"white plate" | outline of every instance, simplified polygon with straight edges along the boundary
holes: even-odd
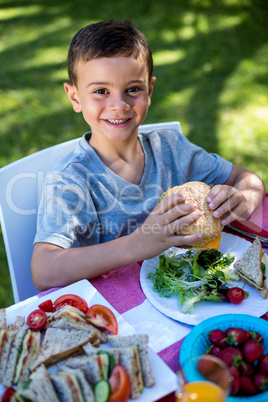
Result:
[[[113,311],[118,321],[118,336],[135,334],[134,330],[125,320],[87,280],[83,280],[49,294],[41,298],[35,296],[17,304],[9,307],[6,309],[7,315],[7,324],[14,323],[17,316],[23,316],[27,317],[30,312],[38,308],[38,305],[44,301],[50,299],[53,301],[60,296],[66,294],[75,294],[86,300],[89,305],[98,304],[105,305]],[[176,389],[177,382],[175,374],[153,350],[149,346],[149,357],[156,383],[152,388],[145,388],[141,396],[137,401],[140,402],[152,402],[165,396],[172,392]],[[6,389],[0,384],[0,397],[4,391]]]
[[[194,304],[194,309],[192,313],[187,313],[185,314],[181,312],[181,305],[179,304],[177,296],[172,296],[169,298],[161,297],[158,293],[153,290],[153,280],[146,278],[150,272],[155,272],[154,270],[157,266],[158,260],[158,256],[152,259],[144,261],[141,268],[140,275],[140,281],[142,289],[147,298],[154,307],[167,316],[175,320],[192,325],[196,325],[208,318],[228,313],[246,314],[259,317],[268,311],[268,299],[263,299],[253,288],[246,284],[240,282],[239,284],[243,286],[244,290],[249,292],[249,297],[237,306],[230,303],[226,303],[203,301]],[[221,253],[232,253],[237,261],[247,250],[251,244],[250,242],[237,236],[223,232],[221,240],[220,249]],[[185,253],[186,249],[173,248],[176,253],[179,254]]]

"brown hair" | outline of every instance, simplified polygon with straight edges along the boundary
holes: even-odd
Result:
[[[147,64],[149,79],[150,80],[152,76],[153,68],[152,52],[148,42],[143,33],[140,31],[128,20],[122,22],[115,20],[110,20],[89,25],[81,29],[73,38],[69,49],[68,58],[68,72],[70,81],[73,85],[77,85],[77,63],[80,59],[85,62],[95,59],[106,57],[117,57],[121,56],[138,58],[141,54],[144,57]]]

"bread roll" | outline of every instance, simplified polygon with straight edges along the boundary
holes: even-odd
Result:
[[[215,218],[213,215],[213,211],[210,210],[206,199],[211,189],[206,183],[196,181],[192,181],[179,186],[168,189],[163,198],[165,198],[170,195],[178,192],[187,196],[185,203],[196,203],[200,211],[202,212],[202,216],[198,220],[193,223],[182,228],[177,234],[180,235],[188,235],[196,233],[202,233],[202,239],[191,244],[191,246],[195,247],[199,247],[220,248],[210,243],[208,247],[206,244],[220,237],[223,229],[223,227],[220,222],[220,218]]]

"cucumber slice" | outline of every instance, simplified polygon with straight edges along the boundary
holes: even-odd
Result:
[[[108,381],[104,380],[99,380],[95,386],[94,393],[94,394],[96,402],[107,402],[109,398],[110,394],[110,385]]]

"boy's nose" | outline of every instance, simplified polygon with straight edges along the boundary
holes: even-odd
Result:
[[[125,111],[130,109],[130,105],[129,104],[123,97],[119,96],[112,99],[111,100],[108,107],[109,107],[110,110]]]

